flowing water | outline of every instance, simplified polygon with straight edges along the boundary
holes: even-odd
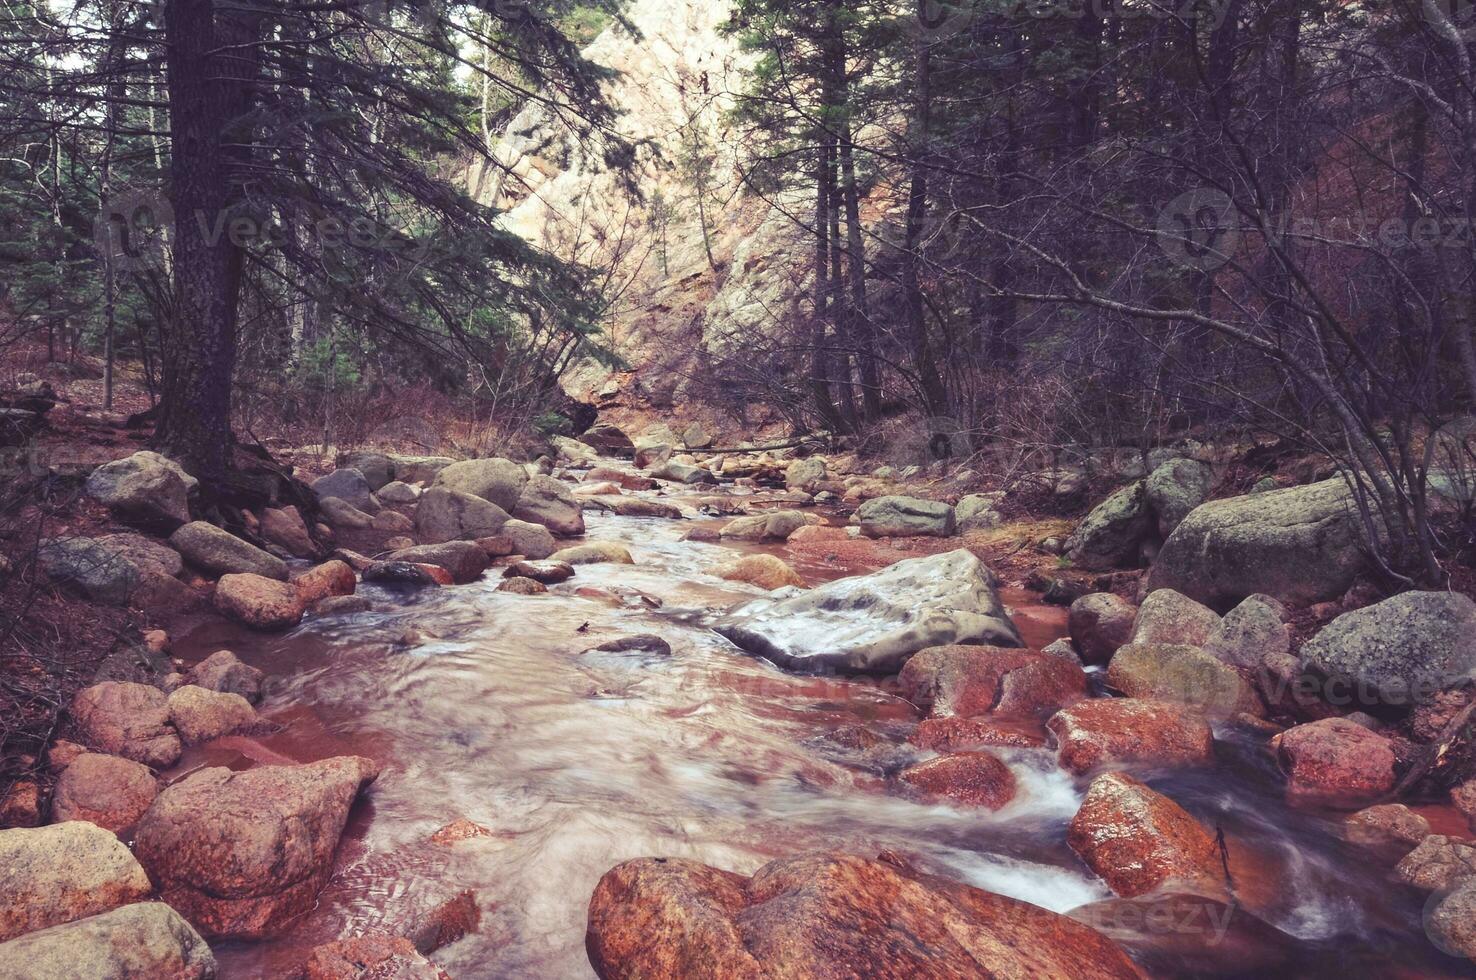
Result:
[[[282,637],[250,636],[218,622],[198,627],[177,648],[190,659],[227,646],[274,677],[262,713],[282,728],[269,738],[229,738],[187,756],[184,767],[310,760],[352,752],[380,761],[384,772],[355,810],[338,857],[338,870],[313,911],[279,938],[259,943],[223,943],[216,949],[227,979],[290,976],[314,945],[377,928],[402,933],[429,910],[465,889],[474,889],[484,914],[479,931],[434,956],[457,979],[590,977],[583,944],[586,906],[599,876],[622,859],[678,855],[745,873],[782,854],[835,847],[870,856],[890,848],[931,870],[1062,912],[1111,896],[1063,843],[1084,788],[1056,767],[1047,749],[999,750],[1019,779],[1019,796],[998,813],[913,802],[887,793],[886,773],[917,756],[902,743],[916,718],[913,707],[877,683],[787,675],[739,651],[706,627],[718,611],[761,592],[708,574],[733,548],[680,540],[693,523],[591,514],[587,538],[622,541],[637,564],[582,566],[576,577],[537,598],[498,593],[495,568],[481,583],[405,595],[364,587],[376,611],[312,620]],[[1296,938],[1303,961],[1296,975],[1460,975],[1458,961],[1435,955],[1420,931],[1421,905],[1388,881],[1388,871],[1338,847],[1325,819],[1285,810],[1261,748],[1230,739],[1217,771],[1149,779],[1209,824],[1226,829],[1237,887],[1266,918]],[[1064,610],[1030,605],[1032,594],[1007,592],[1005,598],[1032,647],[1064,634]],[[671,643],[672,655],[584,652],[607,640],[638,633],[657,633]],[[436,829],[465,817],[492,833],[446,846],[427,842]],[[856,570],[795,561],[811,585]],[[857,725],[886,739],[880,747],[850,748]],[[788,557],[784,545],[743,547]]]

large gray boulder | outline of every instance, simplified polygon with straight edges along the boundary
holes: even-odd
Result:
[[[900,562],[872,574],[842,579],[789,598],[757,600],[732,609],[714,625],[717,631],[740,647],[789,668],[811,672],[841,671],[884,674],[897,672],[911,655],[927,647],[954,644],[977,644],[1019,648],[1024,643],[997,595],[993,573],[969,551],[961,550]]]
[[[556,452],[560,461],[579,467],[596,465],[599,455],[594,448],[577,440],[562,436],[551,436],[549,442]]]
[[[1404,705],[1426,701],[1439,692],[1476,678],[1476,604],[1462,594],[1439,592],[1409,592],[1340,616],[1303,645],[1300,656],[1304,667],[1348,684],[1351,696],[1360,701],[1369,695],[1381,703]]]
[[[438,486],[426,492],[419,501],[415,515],[417,538],[425,544],[437,544],[458,540],[474,541],[497,534],[510,518],[507,512],[497,505],[477,496]]]
[[[1166,539],[1186,516],[1207,499],[1212,485],[1212,470],[1205,464],[1188,458],[1177,458],[1164,463],[1155,469],[1148,478],[1145,488],[1146,498],[1156,517],[1159,536]]]
[[[1138,481],[1118,490],[1089,513],[1066,542],[1066,553],[1073,563],[1085,569],[1105,569],[1137,562],[1141,545],[1155,530],[1154,515],[1148,503],[1145,481]]]
[[[506,512],[510,512],[516,507],[529,478],[527,471],[519,464],[500,457],[459,462],[446,467],[436,476],[434,486],[475,496],[492,503]]]
[[[1269,657],[1282,657],[1290,653],[1291,631],[1285,620],[1285,610],[1281,603],[1269,596],[1255,595],[1246,599],[1224,616],[1203,645],[1205,651],[1225,663],[1241,669],[1256,669]]]
[[[635,449],[634,443],[630,436],[617,426],[611,423],[598,423],[576,438],[602,453],[627,457],[633,456]]]
[[[946,503],[905,496],[884,496],[871,499],[862,504],[857,513],[862,534],[872,538],[929,536],[947,537],[953,534],[955,527],[954,508]]]
[[[141,580],[141,571],[138,565],[116,549],[99,540],[84,538],[63,538],[43,541],[37,555],[39,564],[53,582],[67,586],[96,602],[125,606]]]
[[[790,489],[808,490],[818,483],[826,479],[827,475],[826,463],[824,457],[815,456],[804,459],[797,460],[789,465],[785,474],[786,487]]]
[[[542,525],[554,534],[563,537],[572,537],[582,535],[586,529],[581,506],[565,483],[548,476],[540,475],[529,479],[512,514],[514,518],[531,523]]]
[[[101,465],[90,474],[85,485],[88,494],[105,505],[122,520],[147,526],[172,529],[190,520],[189,501],[189,487],[181,475],[183,471],[175,464],[156,453],[140,452],[131,456]]]
[[[395,461],[385,454],[373,452],[360,452],[349,456],[345,463],[346,467],[358,470],[364,477],[371,491],[377,491],[396,479],[397,473]]]
[[[143,899],[151,892],[151,883],[144,869],[114,833],[85,821],[71,821],[40,828],[0,830],[0,921],[0,941],[102,912]]]
[[[362,511],[372,512],[378,509],[370,484],[364,474],[356,468],[343,467],[312,482],[312,487],[321,499],[336,498],[345,502]]]
[[[457,462],[453,458],[441,456],[425,456],[391,455],[391,459],[395,465],[398,480],[411,484],[418,483],[430,484],[447,467]]]
[[[0,944],[0,976],[36,980],[137,980],[210,980],[216,976],[217,965],[210,947],[188,922],[166,903],[140,902],[43,930]]]
[[[1303,604],[1329,600],[1343,595],[1365,565],[1365,534],[1351,493],[1341,477],[1316,484],[1208,502],[1193,510],[1173,532],[1160,551],[1147,579],[1149,590],[1171,588],[1216,609],[1227,609],[1253,594],[1264,593],[1284,602]]]
[[[219,575],[249,573],[284,581],[288,580],[288,568],[285,562],[218,527],[203,521],[196,521],[179,528],[169,539],[170,545],[190,563],[203,570]]]

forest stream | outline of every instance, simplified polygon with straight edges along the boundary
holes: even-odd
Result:
[[[214,947],[225,979],[286,975],[318,944],[376,928],[401,934],[432,909],[466,889],[474,890],[483,913],[479,930],[436,954],[449,974],[465,978],[593,976],[584,949],[586,907],[599,877],[621,860],[644,856],[684,857],[748,874],[777,856],[825,847],[871,856],[890,849],[925,869],[1064,913],[1112,896],[1066,846],[1066,827],[1083,799],[1085,784],[1059,768],[1050,748],[999,749],[1021,789],[999,812],[914,802],[889,791],[887,775],[921,755],[904,743],[918,715],[913,706],[876,681],[794,676],[743,653],[708,627],[720,611],[762,592],[708,574],[735,546],[682,540],[696,522],[592,514],[587,538],[625,543],[636,565],[590,564],[542,597],[499,593],[498,569],[470,585],[402,594],[364,584],[374,611],[310,619],[286,636],[253,635],[214,618],[180,639],[175,653],[190,660],[227,646],[272,677],[261,713],[281,730],[264,738],[229,737],[187,752],[170,779],[207,764],[235,767],[360,753],[380,762],[383,773],[354,811],[331,880],[312,911],[282,936],[261,942],[226,942]],[[1295,940],[1300,975],[1461,975],[1422,935],[1420,905],[1389,886],[1381,869],[1340,844],[1331,818],[1288,809],[1263,742],[1221,729],[1215,770],[1148,774],[1148,781],[1225,835],[1228,866],[1240,901]],[[1041,605],[1035,593],[1006,589],[1002,595],[1028,646],[1038,649],[1066,633],[1065,609]],[[798,560],[780,544],[735,547],[784,555],[810,585],[869,570]],[[1207,919],[1193,945],[1222,951],[1223,970],[1256,961],[1243,945],[1220,947],[1225,930]],[[655,633],[671,644],[672,654],[593,652],[605,640]],[[491,832],[447,845],[429,842],[436,830],[464,818]],[[1121,942],[1156,925],[1117,918],[1106,924]],[[1253,945],[1274,941],[1231,924],[1232,942]],[[1437,833],[1460,818],[1426,808]],[[765,493],[726,486],[758,509]]]

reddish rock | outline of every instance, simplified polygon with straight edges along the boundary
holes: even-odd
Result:
[[[1062,767],[1076,774],[1085,774],[1103,765],[1134,764],[1162,767],[1203,765],[1213,761],[1213,733],[1202,714],[1188,707],[1165,702],[1107,698],[1081,701],[1054,715],[1046,725],[1057,741],[1058,759]]]
[[[760,869],[751,879],[686,860],[649,858],[619,864],[602,878],[590,902],[586,945],[594,971],[604,980],[684,980],[697,977],[749,980],[858,977],[903,978],[1028,977],[1043,980],[1102,980],[1143,976],[1118,946],[1085,925],[1022,902],[876,860],[826,853],[777,860]]]
[[[89,752],[86,747],[78,743],[63,739],[58,739],[50,747],[47,752],[47,769],[54,774],[59,774],[80,756]]]
[[[234,733],[255,723],[257,719],[256,712],[246,699],[236,694],[215,692],[193,685],[185,685],[172,692],[167,699],[171,720],[186,745],[197,744]]]
[[[925,649],[912,656],[897,678],[902,696],[932,715],[970,717],[987,714],[1009,717],[1029,717],[1049,714],[1086,696],[1086,675],[1079,665],[1036,651],[1011,648],[975,646],[948,646]]]
[[[1106,773],[1094,779],[1083,803],[1069,826],[1067,841],[1072,850],[1121,897],[1135,897],[1170,885],[1187,886],[1185,890],[1214,895],[1225,890],[1219,848],[1211,834],[1175,802],[1123,773]]]
[[[447,974],[424,958],[411,941],[403,937],[372,933],[363,936],[322,945],[313,950],[304,969],[305,980],[451,980]]]
[[[1450,793],[1451,802],[1466,818],[1473,831],[1476,831],[1476,780],[1469,780],[1452,789]]]
[[[87,822],[75,821],[41,828],[0,830],[0,944],[23,934],[69,922],[143,900],[152,891],[148,874],[115,834]]]
[[[418,917],[408,936],[419,952],[428,955],[476,931],[481,923],[481,911],[474,891],[466,890],[437,906],[424,916]]]
[[[142,684],[110,681],[88,687],[77,694],[72,705],[73,719],[83,740],[89,747],[108,754],[119,755],[158,769],[169,767],[177,761],[182,751],[180,738],[170,722],[166,696],[162,691]]]
[[[314,567],[296,578],[293,583],[302,604],[307,607],[327,597],[353,595],[357,586],[357,579],[354,569],[345,562],[335,559]]]
[[[263,511],[260,527],[261,537],[283,548],[289,553],[298,557],[310,557],[316,552],[316,546],[300,513],[295,506],[287,506],[280,509],[267,509]]]
[[[795,543],[833,541],[844,541],[850,538],[846,528],[817,524],[812,524],[798,528],[789,535],[787,541]]]
[[[430,843],[441,846],[447,846],[463,840],[492,836],[491,831],[486,828],[464,818],[455,821],[439,829],[429,839]]]
[[[372,602],[366,597],[356,595],[350,596],[331,597],[321,600],[313,605],[312,610],[314,614],[319,616],[342,615],[369,611],[373,606]]]
[[[223,614],[254,629],[271,631],[291,628],[301,621],[305,608],[296,588],[291,584],[251,573],[225,575],[218,581],[214,595],[214,606]]]
[[[28,828],[38,826],[41,822],[41,802],[39,785],[34,780],[22,779],[14,781],[0,803],[0,828]]]
[[[546,585],[556,584],[567,580],[575,575],[575,569],[571,564],[561,561],[522,561],[508,567],[503,574],[505,578],[528,578]]]
[[[993,755],[983,752],[967,752],[942,756],[908,767],[897,777],[924,798],[940,798],[997,811],[1008,803],[1016,794],[1016,781],[1008,766]]]
[[[59,777],[52,796],[52,820],[56,823],[78,820],[87,821],[108,830],[120,832],[134,826],[157,796],[158,786],[154,775],[146,766],[120,757],[86,752],[76,758]]]
[[[968,719],[953,716],[941,718],[930,718],[920,722],[909,740],[918,747],[939,752],[953,752],[986,746],[1034,748],[1045,745],[1044,735],[1034,727],[1034,723],[1025,723],[986,716]]]
[[[788,586],[803,587],[805,583],[791,567],[776,556],[765,554],[754,554],[718,566],[712,570],[713,574],[723,579],[751,584],[770,591]]]
[[[1395,782],[1395,753],[1389,739],[1342,718],[1331,718],[1295,727],[1275,737],[1271,743],[1287,779],[1286,798],[1293,805],[1324,806],[1342,809],[1356,809],[1369,805],[1393,789]]]
[[[139,823],[134,850],[160,889],[160,897],[182,913],[206,936],[257,938],[274,933],[290,919],[312,907],[318,893],[332,871],[334,851],[358,792],[378,774],[374,762],[360,757],[340,757],[306,765],[265,766],[239,772],[217,767],[200,770],[165,789]]]
[[[1086,664],[1105,664],[1119,648],[1130,641],[1137,610],[1132,604],[1114,594],[1105,592],[1086,595],[1074,601],[1068,609],[1068,628],[1074,648]]]
[[[440,544],[415,546],[389,554],[389,560],[438,566],[450,573],[455,584],[466,584],[479,580],[490,563],[489,553],[479,544],[467,541],[456,541]],[[505,527],[503,534],[511,533]]]

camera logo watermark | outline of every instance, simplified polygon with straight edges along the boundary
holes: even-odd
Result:
[[[1226,193],[1213,188],[1197,188],[1178,196],[1160,211],[1156,227],[1158,246],[1169,259],[1182,268],[1208,272],[1219,268],[1231,261],[1242,240],[1239,218],[1234,202]]]
[[[153,191],[138,191],[107,198],[94,222],[94,240],[99,254],[110,261],[114,269],[125,271],[141,271],[162,266],[168,238],[172,231],[174,215],[171,205],[163,195]]]

